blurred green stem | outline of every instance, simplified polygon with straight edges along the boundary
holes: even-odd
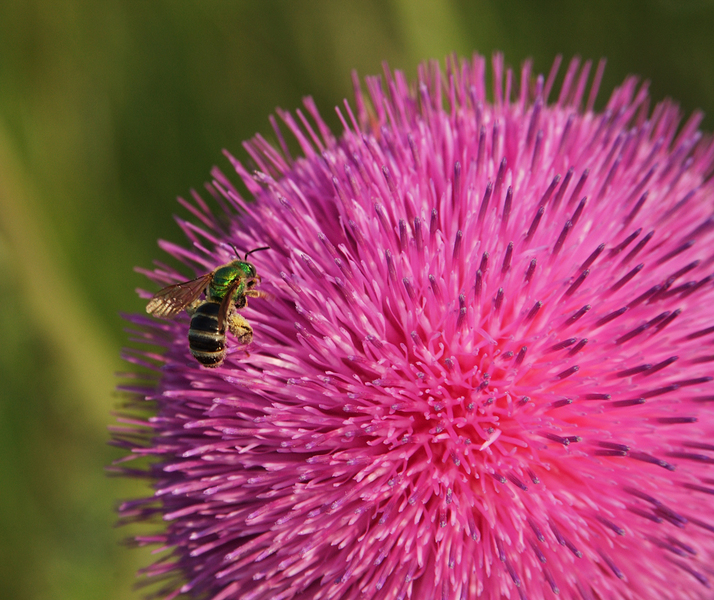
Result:
[[[92,314],[64,264],[53,235],[51,224],[44,218],[31,183],[26,176],[4,127],[0,123],[0,234],[4,239],[11,276],[19,296],[26,303],[29,313],[33,315],[37,329],[46,335],[48,344],[56,349],[64,379],[63,385],[76,399],[76,407],[90,426],[102,428],[106,426],[108,413],[111,409],[111,390],[115,387],[114,372],[119,365],[118,358],[113,357],[112,347],[105,341],[107,337]]]

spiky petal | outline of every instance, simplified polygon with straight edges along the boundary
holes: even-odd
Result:
[[[434,62],[422,66],[412,87],[400,71],[367,80],[369,99],[357,87],[356,114],[345,103],[342,135],[335,139],[308,100],[305,115],[280,114],[304,154],[293,160],[277,127],[281,152],[259,137],[245,145],[257,169],[253,174],[230,158],[256,202],[247,204],[230,181],[217,171],[211,188],[230,214],[227,231],[196,197],[199,226],[182,223],[194,248],[163,247],[201,273],[232,259],[232,248],[271,247],[252,258],[273,301],[254,299],[243,313],[256,331],[249,353],[235,346],[220,369],[204,370],[189,356],[185,320],[160,325],[138,317],[144,340],[166,347],[163,356],[145,355],[162,366],[158,387],[146,396],[159,405],[144,446],[133,452],[157,457],[150,472],[156,482],[154,497],[123,505],[125,518],[164,517],[166,531],[141,541],[158,542],[173,550],[172,559],[153,566],[148,573],[181,578],[170,590],[213,599],[551,598],[678,599],[710,598],[714,547],[714,381],[714,223],[713,144],[698,132],[698,112],[681,127],[677,106],[665,100],[650,113],[647,86],[630,77],[613,93],[603,112],[592,112],[603,64],[588,89],[590,64],[572,60],[557,98],[549,104],[555,73],[533,79],[527,62],[518,79],[497,54],[493,62],[493,101],[486,99],[485,59],[448,60],[445,77]],[[159,284],[178,282],[187,276],[163,268],[150,275]]]

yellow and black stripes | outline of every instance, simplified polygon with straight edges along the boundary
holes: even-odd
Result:
[[[208,301],[199,305],[191,318],[188,336],[190,350],[194,357],[203,365],[207,367],[217,367],[222,363],[225,356],[225,344],[226,340],[225,323],[219,323],[218,317],[221,305],[217,302]]]

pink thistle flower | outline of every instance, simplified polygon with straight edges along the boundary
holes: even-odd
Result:
[[[147,473],[155,480],[154,496],[122,505],[125,519],[164,518],[166,530],[138,542],[161,544],[171,555],[146,571],[167,581],[166,598],[182,594],[215,600],[507,598],[680,599],[711,598],[714,557],[714,180],[714,144],[698,131],[699,112],[680,127],[680,112],[667,100],[650,110],[647,86],[630,77],[612,95],[603,113],[592,110],[604,63],[588,88],[591,63],[572,60],[557,98],[549,104],[558,61],[547,78],[532,76],[530,62],[516,75],[494,56],[492,101],[487,100],[484,57],[448,62],[445,76],[435,62],[422,66],[412,86],[399,71],[367,80],[368,98],[356,87],[356,109],[337,109],[345,131],[335,138],[308,99],[305,113],[279,114],[305,155],[293,159],[275,122],[279,150],[259,136],[244,145],[256,168],[253,174],[229,156],[255,201],[248,203],[219,171],[209,188],[226,213],[215,218],[198,195],[189,207],[199,224],[179,221],[194,247],[188,250],[162,241],[161,247],[201,275],[234,258],[231,244],[244,251],[269,244],[270,249],[250,257],[273,300],[253,299],[242,313],[255,329],[254,342],[244,349],[228,334],[229,353],[221,367],[206,370],[191,357],[186,339],[188,318],[160,322],[135,315],[143,341],[164,347],[165,353],[135,352],[129,359],[159,370],[158,387],[139,391],[158,406],[138,444],[131,431],[117,434],[117,442],[156,459]],[[148,275],[161,286],[186,280],[186,275],[162,266]]]

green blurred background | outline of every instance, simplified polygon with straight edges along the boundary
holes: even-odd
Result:
[[[128,550],[119,543],[131,530],[113,527],[117,500],[147,492],[144,484],[105,476],[104,467],[122,454],[107,445],[111,412],[121,399],[113,392],[116,372],[127,368],[118,357],[126,338],[118,312],[144,310],[133,289],[145,283],[132,269],[163,257],[155,242],[160,237],[184,243],[171,214],[185,214],[174,198],[202,186],[214,164],[229,170],[221,151],[224,147],[244,158],[240,143],[258,131],[273,139],[267,117],[277,106],[292,110],[310,93],[333,128],[338,128],[332,107],[351,94],[350,70],[356,68],[361,75],[379,73],[383,59],[413,76],[420,59],[500,49],[514,67],[532,55],[537,71],[548,71],[555,54],[609,60],[602,88],[607,93],[630,72],[651,79],[654,99],[674,96],[688,113],[699,106],[708,113],[703,127],[711,132],[714,121],[714,2],[706,0],[474,1],[460,0],[242,1],[212,0],[6,0],[0,3],[0,597],[12,599],[128,599],[142,596],[132,589],[135,570],[150,560],[146,550]]]

